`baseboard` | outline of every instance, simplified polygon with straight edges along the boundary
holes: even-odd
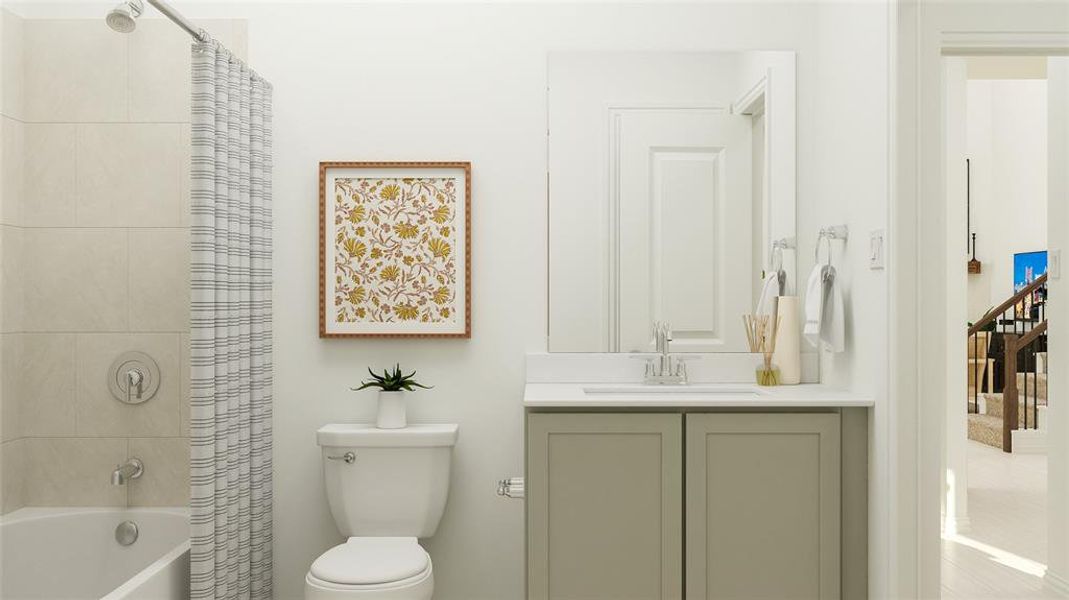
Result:
[[[1047,589],[1064,598],[1069,598],[1069,581],[1053,573],[1048,569],[1045,574],[1044,579],[1044,584]]]
[[[1012,432],[1012,443],[1013,453],[1018,454],[1047,454],[1047,434],[1045,430],[1029,430],[1016,430]]]

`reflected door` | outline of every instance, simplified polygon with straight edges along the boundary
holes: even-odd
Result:
[[[619,351],[650,351],[655,348],[650,326],[653,321],[669,321],[673,330],[672,352],[745,352],[747,348],[739,316],[751,310],[753,291],[749,284],[752,263],[751,118],[716,108],[629,108],[610,111],[610,212],[616,223],[608,229],[617,235],[610,242],[612,289],[610,312],[611,343]]]

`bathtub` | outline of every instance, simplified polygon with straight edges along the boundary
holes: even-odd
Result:
[[[119,600],[186,600],[189,596],[189,511],[185,508],[39,508],[22,508],[0,517],[0,600],[42,599],[63,600],[88,599]],[[138,525],[138,538],[132,545],[124,546],[116,541],[116,526],[125,521],[132,521]]]

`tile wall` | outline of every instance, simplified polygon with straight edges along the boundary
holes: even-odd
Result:
[[[109,30],[103,20],[22,19],[2,10],[2,83],[0,87],[0,278],[0,513],[26,506],[153,505],[175,506],[188,504],[188,345],[189,279],[188,248],[189,72],[190,38],[166,20],[142,19],[134,33],[125,36]],[[112,398],[104,378],[113,358],[132,349],[153,355],[161,369],[161,386],[155,397],[142,405],[125,405]],[[239,55],[245,54],[245,22],[214,21],[203,25]],[[116,464],[136,455],[146,466],[145,477],[120,487],[110,485],[110,473]]]

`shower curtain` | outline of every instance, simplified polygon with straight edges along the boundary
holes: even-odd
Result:
[[[191,287],[191,597],[198,599],[271,599],[272,555],[272,330],[272,303],[271,85],[215,41],[195,45],[192,52]]]

